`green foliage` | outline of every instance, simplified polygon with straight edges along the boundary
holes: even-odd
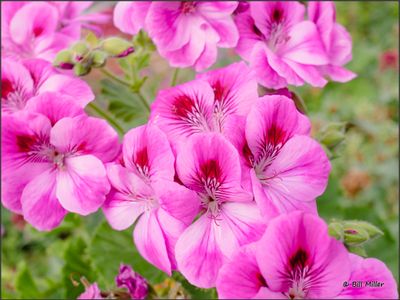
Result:
[[[141,257],[133,243],[132,228],[124,231],[115,231],[104,221],[96,230],[89,246],[89,254],[92,260],[94,268],[98,271],[99,275],[97,279],[104,287],[109,288],[114,284],[114,278],[118,273],[119,267],[122,263],[131,265],[135,271],[139,273],[152,283],[161,283],[167,276],[167,275],[150,264]]]
[[[40,293],[30,271],[24,262],[19,266],[19,270],[16,276],[15,288],[19,297],[25,299],[36,299],[40,297]]]

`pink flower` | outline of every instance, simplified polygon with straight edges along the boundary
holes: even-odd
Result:
[[[105,24],[111,20],[111,16],[104,13],[95,13],[93,12],[89,13],[88,11],[91,7],[93,5],[93,1],[53,1],[49,3],[53,5],[57,8],[59,15],[59,31],[64,33],[76,39],[80,39],[81,27],[91,30],[99,34],[102,32],[99,27],[94,24]]]
[[[83,111],[70,96],[48,92],[40,95],[30,100],[27,106],[27,111],[2,116],[2,202],[5,207],[17,213],[23,213],[24,218],[38,230],[50,230],[59,225],[66,213],[71,212],[87,215],[96,211],[103,203],[110,188],[107,178],[104,163],[113,160],[119,152],[118,137],[115,131],[103,120],[86,116]]]
[[[329,60],[328,64],[319,68],[324,75],[328,75],[333,80],[341,82],[345,82],[351,80],[356,77],[356,74],[342,67],[352,59],[352,43],[350,35],[342,25],[336,23],[335,8],[335,4],[332,2],[308,2],[308,16],[311,21],[315,23],[320,34]]]
[[[289,214],[284,214],[270,221],[262,238],[257,242],[241,248],[221,269],[218,276],[217,287],[219,298],[240,299],[328,299],[339,298],[348,299],[397,298],[397,292],[396,283],[391,273],[383,263],[375,259],[364,259],[353,254],[349,254],[343,244],[328,235],[327,227],[323,220],[316,216],[302,212],[294,212]],[[369,281],[379,281],[384,283],[382,288],[343,288],[344,283],[350,283],[361,280],[364,284]]]
[[[1,3],[2,31],[2,48],[5,56],[11,56],[18,60],[26,58],[41,58],[50,61],[55,57],[56,53],[65,48],[75,40],[67,34],[58,31],[59,21],[59,15],[56,8],[52,5],[46,2],[26,2],[6,1]]]
[[[278,95],[269,95],[261,98],[253,105],[244,125],[244,121],[236,123],[236,131],[232,131],[230,138],[241,154],[241,162],[244,174],[242,178],[244,187],[253,192],[256,201],[264,215],[272,217],[280,213],[298,209],[316,212],[315,198],[322,194],[327,184],[330,167],[329,161],[321,146],[309,136],[310,128],[310,122],[305,116],[298,112],[292,100],[284,96]]]
[[[85,292],[80,295],[77,299],[105,299],[101,296],[101,292],[99,288],[97,283],[93,283],[93,284],[86,288]]]
[[[156,99],[152,105],[150,120],[161,128],[167,135],[174,147],[175,147],[191,135],[195,133],[213,131],[225,133],[228,125],[234,121],[229,121],[239,116],[245,117],[248,113],[252,104],[258,98],[257,89],[257,84],[254,78],[254,75],[244,63],[235,63],[227,67],[201,74],[197,76],[198,79],[181,85],[164,90],[159,92]]]
[[[2,60],[1,74],[2,92],[2,114],[11,113],[25,109],[28,102],[34,97],[46,92],[59,92],[65,95],[73,97],[76,104],[82,107],[94,99],[94,95],[89,86],[81,79],[59,73],[52,67],[50,63],[40,59],[32,59],[21,62],[17,62],[11,59],[6,58]]]
[[[217,47],[226,48],[231,48],[236,46],[238,39],[238,32],[234,23],[231,17],[237,6],[237,2],[231,1],[210,1],[158,2],[156,1],[151,3],[125,3],[121,2],[117,4],[114,14],[114,22],[116,26],[126,33],[135,34],[142,28],[146,30],[155,43],[160,54],[169,61],[170,65],[174,67],[187,67],[192,66],[198,71],[208,68],[216,61],[217,51]]]
[[[264,229],[264,225],[258,209],[250,194],[242,189],[240,185],[241,173],[238,153],[234,147],[221,135],[217,133],[200,133],[192,136],[178,153],[176,167],[179,178],[185,186],[197,193],[196,211],[192,216],[197,216],[195,221],[183,232],[178,241],[175,248],[178,267],[182,273],[192,284],[204,288],[209,288],[215,286],[215,281],[220,268],[236,249],[245,244],[257,240],[261,235]],[[183,214],[192,208],[190,203],[175,208]]]
[[[306,82],[314,86],[321,87],[325,85],[326,81],[316,67],[328,64],[328,60],[316,26],[311,21],[304,21],[305,8],[302,4],[292,1],[284,2],[250,2],[250,9],[237,15],[235,19],[240,36],[236,49],[239,55],[244,59],[249,61],[252,68],[256,73],[259,83],[267,87],[276,89],[284,87],[289,84],[299,86]]]
[[[132,299],[145,299],[148,294],[148,285],[146,279],[139,274],[134,272],[130,266],[121,264],[119,271],[119,273],[115,279],[117,287],[122,288],[126,288],[128,291]]]
[[[112,228],[119,230],[126,229],[138,220],[134,232],[134,239],[137,249],[144,258],[157,267],[170,275],[172,270],[176,269],[174,250],[176,240],[194,217],[195,209],[191,203],[196,200],[195,194],[191,191],[173,181],[175,173],[174,168],[175,159],[165,134],[156,127],[151,125],[134,128],[125,135],[123,145],[123,165],[111,164],[107,166],[107,175],[113,188],[103,206],[103,211]],[[183,213],[175,207],[188,207]]]

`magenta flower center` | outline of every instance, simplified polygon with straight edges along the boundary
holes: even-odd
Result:
[[[16,143],[20,152],[25,153],[27,162],[32,162],[36,163],[45,162],[49,162],[53,163],[58,167],[62,167],[64,164],[64,154],[59,153],[49,142],[46,137],[41,137],[34,135],[25,135],[21,136],[16,136]]]
[[[17,88],[14,87],[10,81],[6,79],[2,79],[2,92],[1,90],[2,98],[2,110],[5,111],[12,113],[23,109],[24,108],[28,97],[25,92],[21,89]]]
[[[270,21],[268,30],[269,34],[267,39],[267,43],[270,49],[273,50],[277,50],[277,48],[287,42],[290,38],[287,32],[287,28],[285,22],[285,18],[282,10],[281,10],[277,8],[273,11],[271,18],[271,23]]]
[[[183,14],[187,14],[191,13],[195,11],[196,3],[192,1],[183,1],[181,4],[181,10]]]
[[[178,120],[183,121],[189,124],[191,128],[196,128],[195,132],[210,131],[208,126],[207,121],[204,116],[202,107],[195,101],[193,101],[189,96],[183,95],[176,98],[174,103],[172,106],[172,111]]]
[[[149,163],[148,156],[147,147],[142,148],[144,149],[139,150],[136,154],[136,158],[133,159],[135,163],[135,165],[139,173],[143,176],[147,178],[149,177]]]
[[[288,279],[290,283],[289,285],[290,287],[286,295],[291,299],[303,299],[307,297],[307,293],[312,281],[310,276],[309,259],[308,255],[306,251],[300,248],[289,260],[289,270]]]

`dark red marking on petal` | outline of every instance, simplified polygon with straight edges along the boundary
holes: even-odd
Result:
[[[34,36],[36,37],[42,34],[44,30],[44,28],[42,27],[35,27],[33,30]]]
[[[175,101],[173,107],[172,105],[173,112],[177,115],[181,117],[185,117],[185,119],[188,115],[188,114],[192,112],[194,104],[194,101],[189,97],[185,95],[183,95],[175,98]]]
[[[282,21],[283,17],[283,12],[279,9],[275,8],[277,9],[274,9],[272,16],[272,21],[276,23],[280,23]]]
[[[213,160],[209,160],[200,166],[200,170],[204,178],[214,178],[220,181],[222,173],[220,166],[218,162],[218,161],[211,159]]]
[[[253,28],[252,29],[255,34],[260,37],[263,38],[263,34],[262,33],[257,27],[255,24],[253,24]]]
[[[242,153],[245,158],[247,163],[248,163],[248,166],[252,166],[252,163],[254,159],[253,155],[249,147],[247,142],[246,141],[242,149]]]
[[[6,99],[8,95],[14,91],[15,90],[12,83],[7,79],[2,79],[1,84],[1,93],[2,99]]]
[[[221,101],[225,98],[226,94],[226,90],[222,85],[218,79],[213,85],[214,96],[216,101]]]
[[[268,286],[264,277],[261,273],[257,273],[256,276],[260,286],[264,286],[266,287]]]
[[[141,168],[148,166],[148,158],[147,147],[144,148],[136,152],[136,157],[134,160],[135,164]]]
[[[16,143],[18,147],[21,152],[27,152],[31,151],[32,147],[37,143],[37,137],[35,136],[26,135],[22,135],[20,136],[16,136]]]
[[[279,127],[274,124],[272,124],[265,133],[265,143],[266,145],[270,144],[275,146],[280,144],[284,144],[287,140],[287,134],[283,129]]]
[[[291,269],[293,270],[298,268],[303,269],[308,265],[309,261],[307,252],[301,248],[299,248],[289,260],[289,264]]]

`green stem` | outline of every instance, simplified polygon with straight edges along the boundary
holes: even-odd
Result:
[[[119,83],[128,87],[131,87],[129,83],[123,80],[112,73],[112,72],[105,68],[100,68],[101,72],[110,78]]]
[[[171,83],[171,86],[175,86],[176,84],[179,72],[179,68],[176,68],[174,71]]]
[[[92,102],[87,105],[100,116],[107,120],[122,136],[124,133],[124,129],[110,116],[101,108],[94,103]]]
[[[138,96],[141,101],[147,110],[149,113],[150,111],[150,107],[147,101],[143,95],[142,95],[140,91],[135,91],[135,92]]]

